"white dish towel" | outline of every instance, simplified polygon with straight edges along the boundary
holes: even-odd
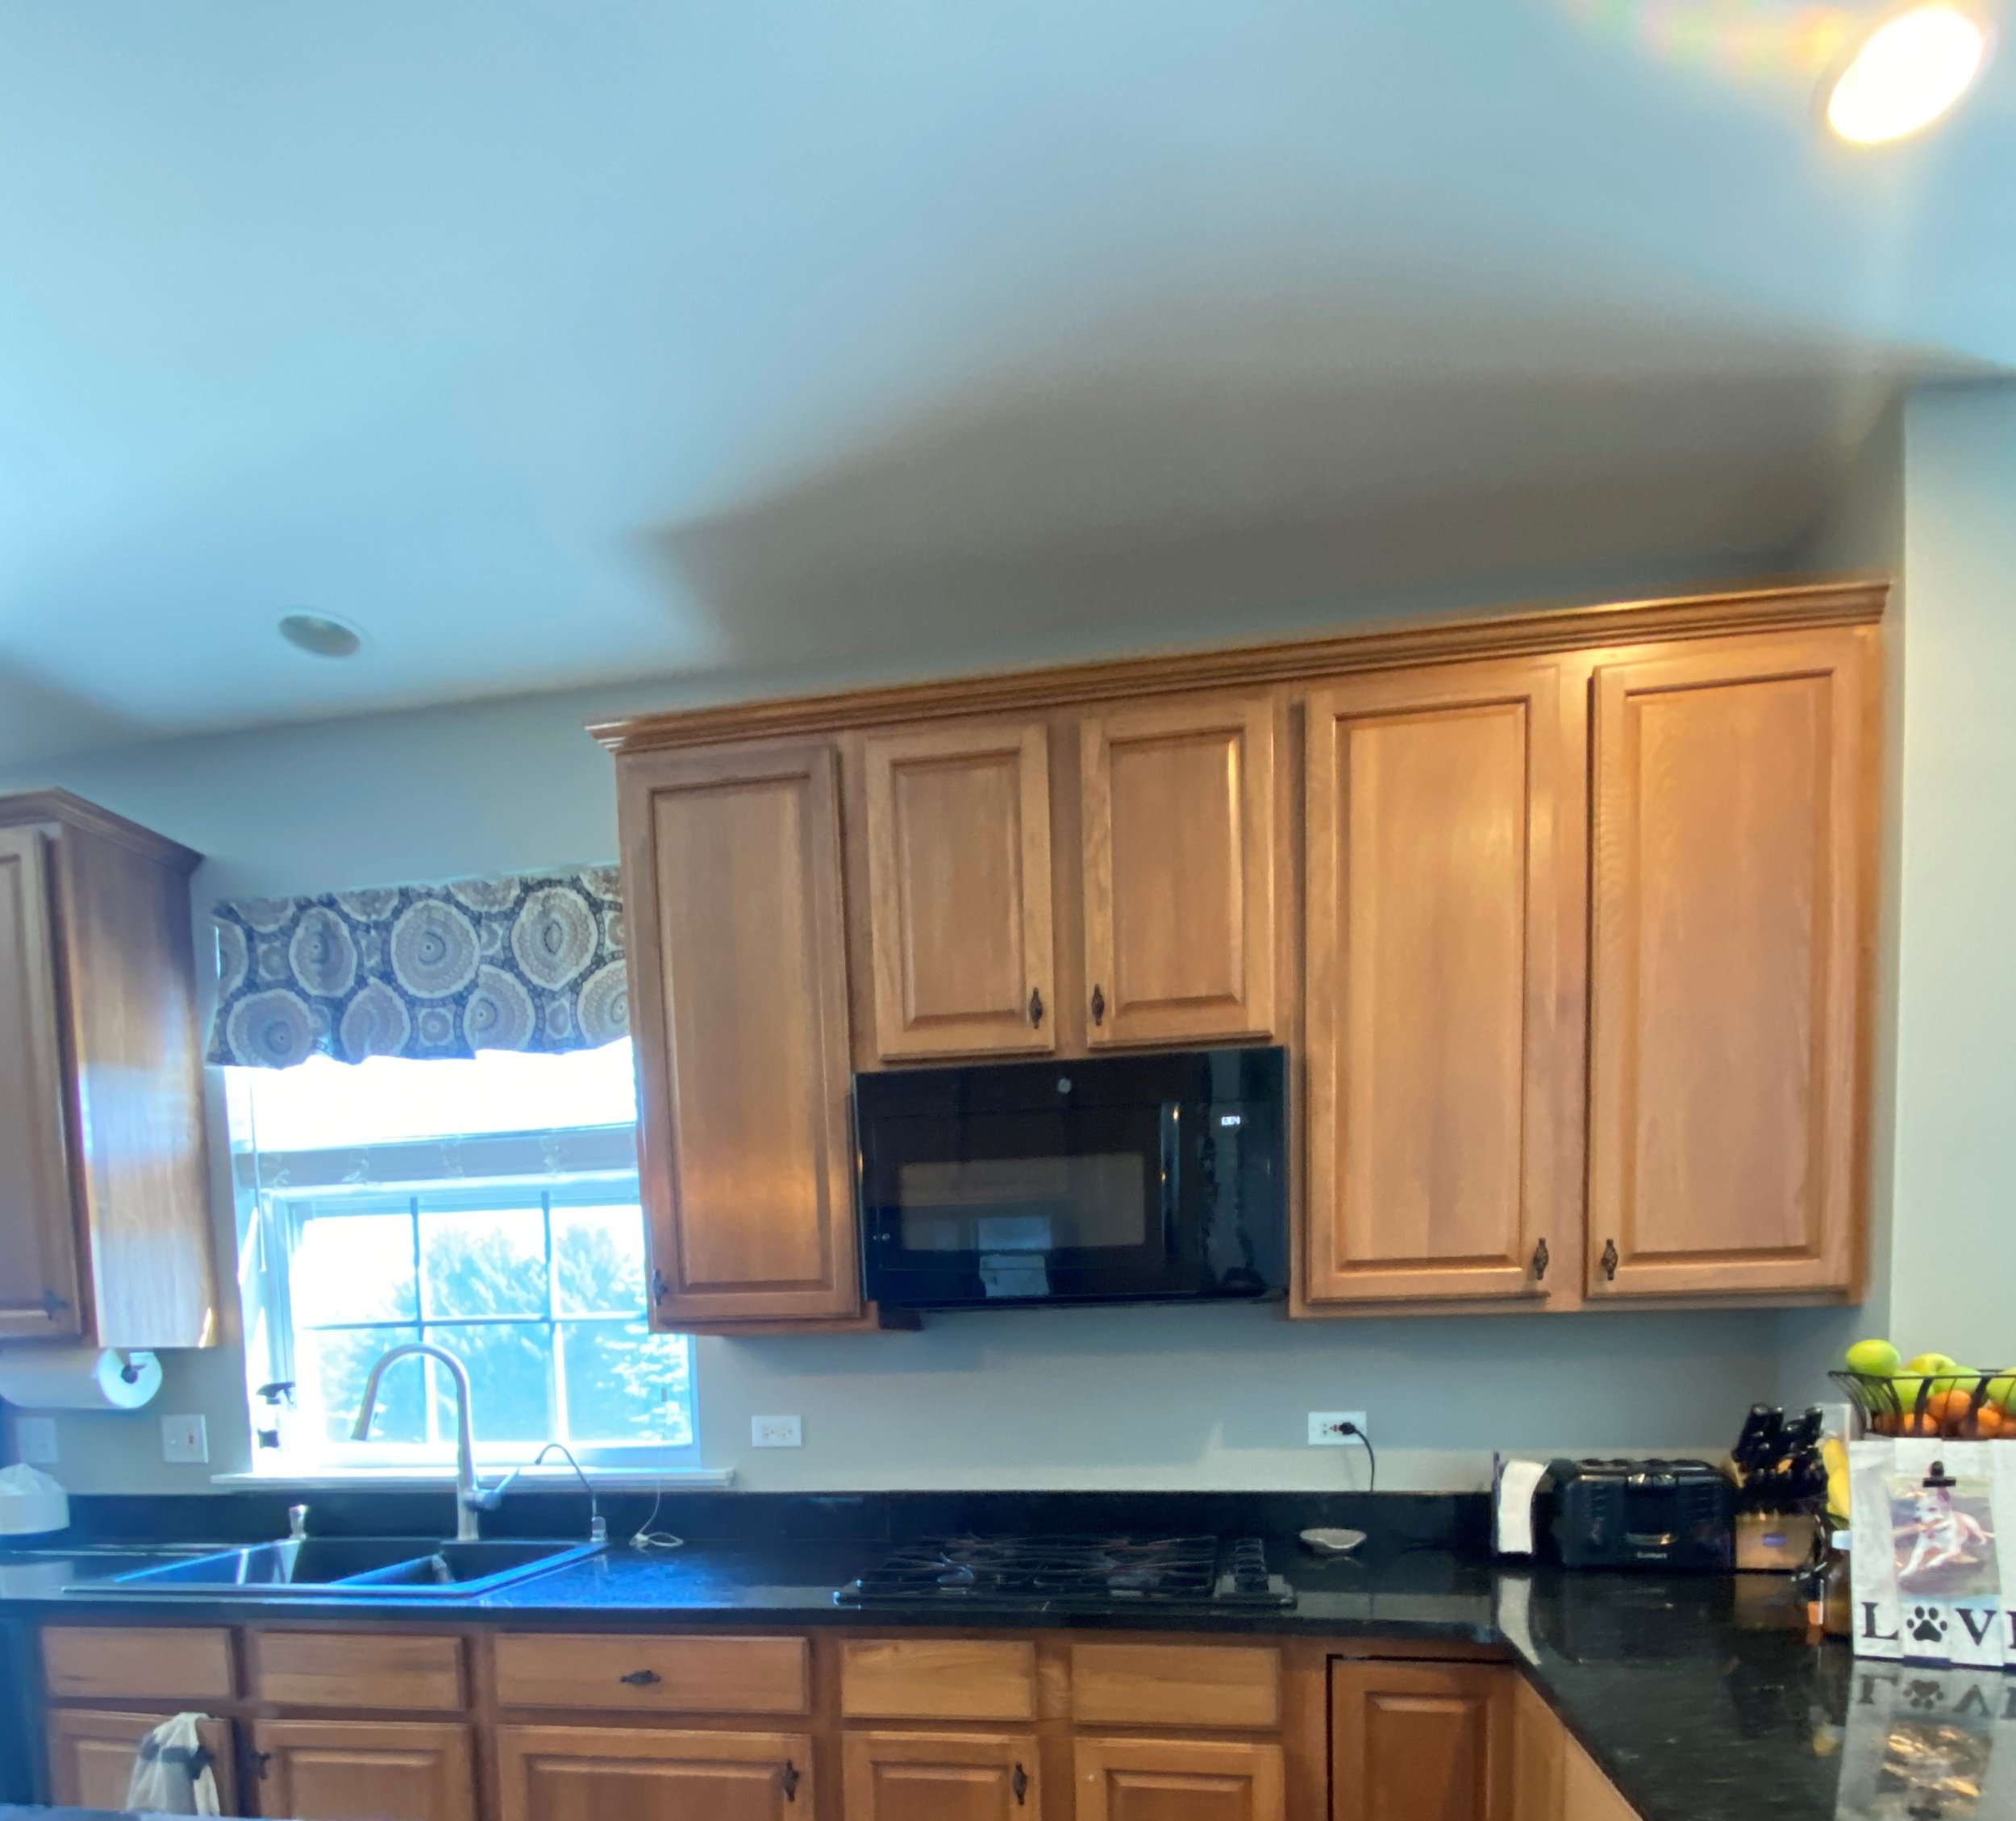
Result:
[[[221,1815],[219,1798],[207,1751],[198,1729],[206,1716],[185,1712],[157,1727],[143,1739],[126,1802],[128,1809],[159,1815],[215,1816]]]

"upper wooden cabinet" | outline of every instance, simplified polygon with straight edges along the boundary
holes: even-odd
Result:
[[[1595,1297],[1851,1291],[1860,1282],[1864,1011],[1876,794],[1871,781],[1872,633],[1840,629],[1705,644],[1596,668],[1591,685],[1593,794],[1589,1172],[1589,1292]]]
[[[652,1230],[653,1322],[668,1328],[727,1320],[829,1319],[860,1314],[852,1181],[849,1056],[837,760],[826,743],[648,756],[623,763],[619,798],[638,1069],[643,1194]]]
[[[1331,1669],[1331,1821],[1513,1821],[1514,1791],[1514,1674],[1497,1665],[1364,1661],[1335,1663]]]
[[[1187,699],[1086,715],[1081,723],[1081,790],[1087,1036],[1092,1046],[1202,1041],[1271,1035],[1275,1027],[1276,703],[1269,695],[1219,699]]]
[[[1571,919],[1573,848],[1564,852],[1559,819],[1571,796],[1562,740],[1562,681],[1558,665],[1538,662],[1447,667],[1367,677],[1314,691],[1306,701],[1306,785],[1307,1160],[1302,1294],[1310,1303],[1506,1298],[1547,1293],[1576,1211],[1558,1194],[1564,1119],[1580,1036],[1562,1018],[1559,992]]]
[[[73,797],[55,792],[0,799],[0,1340],[60,1338],[123,1348],[210,1345],[217,1331],[189,879],[199,856]]]
[[[1056,1044],[1052,956],[1049,759],[1047,728],[1039,722],[943,727],[870,737],[862,744],[876,1052],[885,1061],[977,1052],[1048,1052]]]

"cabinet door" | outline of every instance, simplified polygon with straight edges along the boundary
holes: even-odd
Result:
[[[1517,1677],[1514,1698],[1514,1790],[1511,1808],[1512,1821],[1563,1821],[1564,1760],[1568,1741],[1566,1729],[1529,1681]]]
[[[1589,1290],[1597,1297],[1853,1290],[1861,1275],[1858,1173],[1865,928],[1875,800],[1868,774],[1869,644],[1851,630],[1711,644],[1676,656],[1599,665],[1593,677]]]
[[[845,1821],[1041,1821],[1040,1763],[1035,1735],[850,1733],[843,1739]]]
[[[1638,1815],[1578,1743],[1564,1739],[1561,1786],[1562,1799],[1558,1821],[1639,1821]]]
[[[1081,1738],[1076,1742],[1077,1821],[1284,1821],[1285,1812],[1284,1761],[1281,1747],[1273,1744],[1192,1740]]]
[[[1275,704],[1262,697],[1170,703],[1088,716],[1081,729],[1088,1036],[1092,1044],[1162,1043],[1270,1035],[1275,1027]]]
[[[848,1318],[860,1312],[852,1182],[849,1060],[836,758],[827,745],[642,756],[619,762],[623,881],[630,919],[629,958],[639,1073],[643,1194],[651,1223],[655,1326],[677,1330],[683,1323]]]
[[[1514,1673],[1496,1666],[1339,1662],[1331,1667],[1332,1821],[1510,1821],[1513,1788],[1512,1711]]]
[[[0,827],[0,1340],[77,1336],[81,1332],[75,1209],[65,1139],[65,1067],[60,1035],[56,942],[44,837],[33,829]]]
[[[862,745],[877,1052],[886,1060],[963,1053],[1049,1051],[1055,1047],[1048,732],[1042,723],[941,728],[869,737]]]
[[[504,1727],[498,1731],[501,1821],[802,1821],[817,1813],[810,1739],[802,1735],[652,1731],[589,1728]]]
[[[49,1710],[47,1724],[52,1796],[58,1805],[123,1811],[141,1741],[169,1716],[160,1713],[143,1714],[58,1709]],[[237,1815],[235,1756],[230,1726],[223,1721],[204,1720],[198,1730],[209,1754],[223,1815]]]
[[[465,1726],[450,1723],[261,1720],[252,1723],[252,1765],[259,1781],[258,1806],[264,1815],[302,1821],[477,1821],[470,1736]]]
[[[1556,823],[1564,794],[1560,671],[1550,663],[1506,663],[1377,676],[1312,693],[1306,707],[1307,1187],[1302,1294],[1306,1304],[1505,1298],[1546,1294],[1548,1270],[1572,1224],[1562,1204],[1562,1156],[1578,1041],[1560,1014],[1570,889]]]

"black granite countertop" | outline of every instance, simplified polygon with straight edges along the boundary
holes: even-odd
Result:
[[[495,1623],[535,1627],[871,1624],[878,1628],[983,1623],[1006,1628],[1154,1629],[1373,1637],[1395,1643],[1501,1644],[1647,1821],[1838,1821],[1907,1811],[1878,1805],[1888,1744],[1898,1725],[1960,1714],[2006,1736],[2001,1748],[2016,1786],[2016,1679],[1857,1663],[1841,1645],[1809,1648],[1791,1587],[1778,1577],[1669,1577],[1502,1569],[1473,1554],[1390,1539],[1368,1545],[1364,1560],[1317,1561],[1290,1540],[1270,1544],[1270,1565],[1291,1579],[1299,1596],[1292,1612],[1058,1614],[1035,1610],[855,1611],[835,1606],[831,1591],[874,1564],[885,1545],[867,1539],[778,1540],[751,1543],[700,1542],[669,1555],[640,1555],[625,1548],[476,1600],[425,1608],[344,1598],[117,1600],[65,1590],[165,1556],[144,1550],[0,1556],[0,1615],[27,1618],[128,1615],[243,1622],[276,1614],[422,1624]],[[2016,1821],[2016,1786],[1965,1811],[1976,1821]]]

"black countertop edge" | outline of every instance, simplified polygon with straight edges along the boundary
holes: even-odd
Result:
[[[641,1556],[623,1548],[474,1601],[427,1604],[306,1598],[110,1599],[62,1593],[74,1573],[104,1572],[123,1558],[96,1555],[40,1561],[0,1556],[0,1621],[411,1625],[418,1627],[631,1630],[845,1625],[885,1631],[955,1627],[1300,1636],[1421,1648],[1450,1644],[1497,1647],[1521,1670],[1645,1821],[1834,1821],[1840,1806],[1851,1705],[1860,1713],[1896,1680],[1896,1669],[1857,1663],[1842,1646],[1807,1647],[1801,1609],[1788,1581],[1772,1577],[1667,1577],[1501,1568],[1476,1555],[1418,1548],[1382,1537],[1366,1545],[1365,1561],[1321,1561],[1277,1540],[1269,1560],[1298,1590],[1293,1611],[1124,1611],[1091,1615],[993,1606],[855,1609],[835,1605],[831,1594],[877,1559],[868,1543],[698,1544],[670,1556]],[[2016,1753],[2016,1677],[2010,1678],[2010,1747]]]

